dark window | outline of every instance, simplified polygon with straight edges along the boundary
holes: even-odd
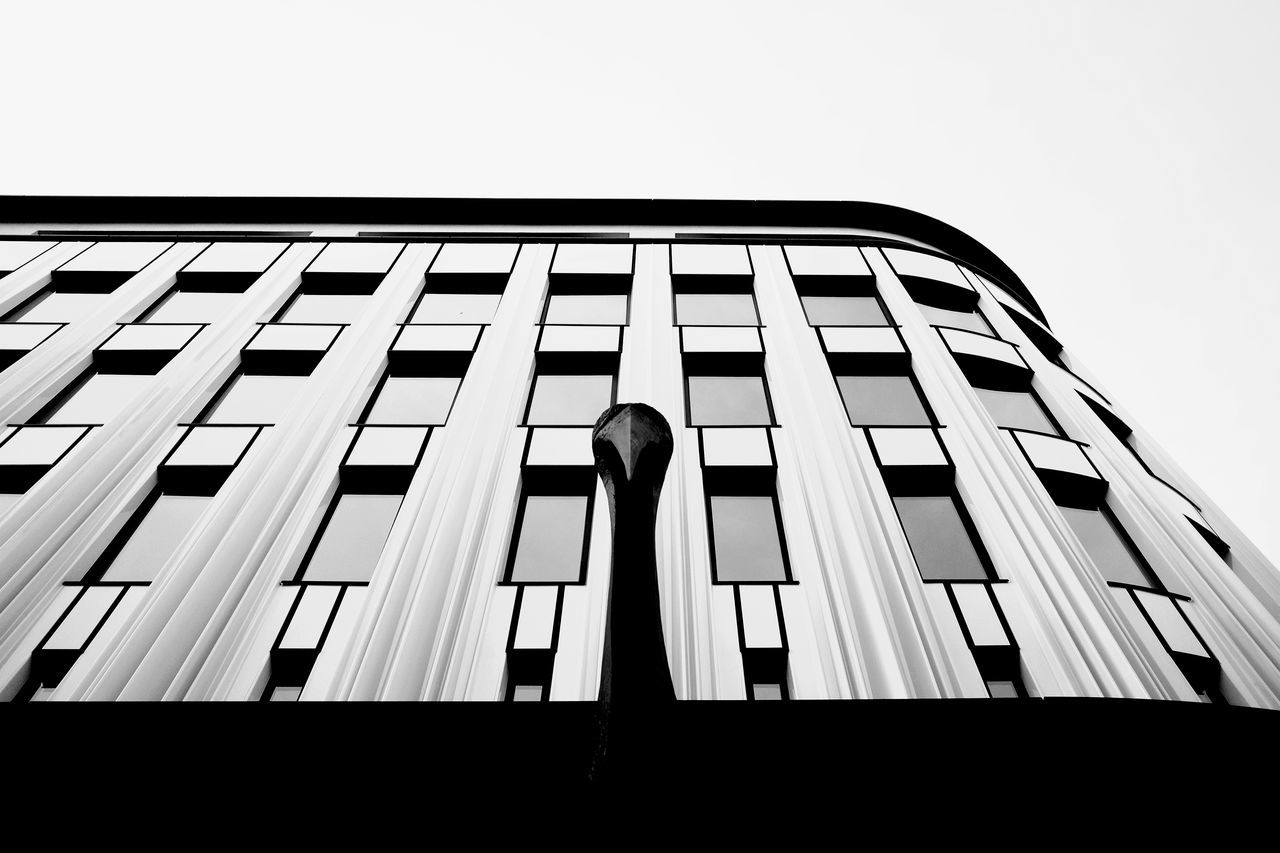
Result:
[[[540,373],[534,377],[525,424],[530,425],[594,425],[604,411],[613,404],[614,386],[614,376],[606,374],[566,374]]]
[[[574,325],[627,325],[628,297],[624,294],[577,294],[553,293],[549,295],[544,320],[545,324]]]
[[[122,532],[122,538],[113,543],[90,575],[93,581],[129,583],[151,583],[187,536],[211,501],[212,497],[155,493],[145,501]]]
[[[933,421],[912,378],[908,376],[894,375],[851,375],[835,377],[851,423],[855,425],[931,425]]]
[[[775,496],[771,494],[711,494],[708,499],[713,563],[716,581],[721,582],[784,582],[788,580],[788,569]]]
[[[310,553],[305,560],[300,580],[308,582],[368,583],[404,497],[396,494],[360,494],[340,493],[331,505]]]
[[[508,564],[507,579],[509,583],[580,583],[585,575],[592,505],[591,493],[584,493],[594,485],[583,483],[584,494],[548,494],[534,492],[527,484],[521,496]]]
[[[1086,509],[1067,507],[1060,507],[1065,519],[1081,542],[1086,552],[1108,582],[1152,588],[1159,588],[1144,560],[1108,511],[1101,509]]]
[[[1061,433],[1034,394],[1029,391],[1008,391],[974,387],[975,392],[996,423],[1000,427],[1035,431],[1057,435]]]
[[[842,326],[889,325],[890,321],[878,299],[873,296],[835,296],[803,295],[801,299],[810,326]]]
[[[764,377],[759,375],[694,375],[688,376],[689,426],[746,425],[768,426],[772,424],[772,415]]]
[[[967,580],[985,580],[989,578],[986,559],[971,523],[954,495],[928,495],[924,496],[895,496],[893,500],[912,551],[922,576],[926,581]]]

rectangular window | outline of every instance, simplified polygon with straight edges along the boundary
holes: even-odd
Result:
[[[117,540],[120,544],[109,550],[90,574],[93,581],[131,583],[151,583],[187,536],[211,501],[213,497],[157,493],[145,501]]]
[[[274,424],[285,418],[295,407],[297,399],[307,378],[303,376],[266,375],[238,373],[231,381],[202,419],[203,423],[218,424]]]
[[[628,317],[628,296],[624,294],[582,294],[552,293],[548,297],[543,323],[547,324],[568,325],[626,325]]]
[[[71,391],[55,401],[49,409],[38,414],[33,420],[37,423],[60,424],[105,424],[129,408],[135,400],[153,384],[155,378],[149,374],[120,374],[102,373],[92,368],[75,382]]]
[[[756,494],[713,494],[708,495],[708,511],[710,516],[711,552],[715,581],[723,583],[747,583],[788,582],[789,574],[776,497],[774,493]]]
[[[890,321],[878,298],[871,296],[802,295],[801,300],[810,326],[845,326],[890,325]]]
[[[891,425],[895,426],[916,425],[928,426],[933,424],[933,420],[912,377],[903,375],[842,375],[835,378],[851,423],[858,426],[871,425]]]
[[[167,293],[152,307],[139,318],[139,322],[156,323],[208,323],[216,321],[230,313],[242,297],[241,293],[227,292],[195,291],[172,290]]]
[[[595,482],[593,469],[583,469],[580,476],[566,469],[565,474],[542,477],[537,482],[526,478],[519,501],[508,561],[506,580],[510,583],[545,584],[549,583],[576,584],[585,579]]]
[[[305,560],[299,581],[310,582],[368,583],[404,498],[397,494],[364,494],[340,493],[331,505],[310,553]]]
[[[999,427],[1036,431],[1056,435],[1062,435],[1032,391],[1007,391],[976,387],[974,391]]]
[[[925,581],[989,580],[988,561],[966,512],[954,495],[926,495],[922,496],[895,496],[893,500],[909,544],[922,576]]]
[[[362,421],[368,424],[436,425],[445,424],[461,382],[461,377],[409,376],[390,375],[385,377]]]
[[[300,293],[293,298],[278,315],[274,322],[300,324],[349,324],[362,313],[368,303],[368,297],[363,295],[307,293]]]
[[[467,324],[484,325],[491,324],[501,299],[501,293],[428,293],[423,294],[410,319],[411,323],[430,324]]]
[[[110,293],[59,292],[51,288],[46,288],[19,305],[3,318],[3,322],[46,323],[73,323],[101,308],[110,297]]]
[[[710,375],[692,374],[687,377],[689,426],[725,426],[742,425],[773,426],[773,417],[765,380],[762,375]]]
[[[566,374],[540,373],[534,376],[525,422],[528,426],[593,426],[604,411],[614,404],[615,376],[606,374]]]
[[[1148,568],[1144,560],[1108,511],[1101,509],[1085,509],[1059,506],[1063,516],[1078,538],[1089,556],[1108,582],[1157,589],[1161,588]]]
[[[749,293],[675,293],[675,325],[695,325],[718,326],[724,325],[759,326],[759,320],[753,295]]]
[[[932,325],[963,329],[987,335],[994,335],[994,332],[978,310],[966,311],[953,310],[917,303],[917,306],[927,322]]]

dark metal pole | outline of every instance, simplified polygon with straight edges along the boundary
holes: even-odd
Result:
[[[595,463],[608,497],[613,531],[610,587],[600,681],[600,737],[596,760],[596,777],[607,765],[613,777],[630,756],[642,758],[646,732],[675,705],[675,694],[665,647],[658,590],[655,543],[656,508],[674,445],[670,428],[660,412],[645,404],[618,404],[605,411],[594,427],[592,442]]]

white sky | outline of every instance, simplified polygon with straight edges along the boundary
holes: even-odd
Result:
[[[941,218],[987,244],[1026,280],[1071,351],[1268,555],[1280,558],[1280,455],[1276,442],[1280,301],[1272,242],[1280,221],[1279,2],[1092,2],[646,3],[360,3],[75,4],[2,0],[0,193],[786,198],[867,200],[904,206]]]

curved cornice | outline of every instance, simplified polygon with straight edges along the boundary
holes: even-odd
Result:
[[[996,255],[971,236],[935,218],[905,208],[869,202],[777,200],[585,199],[421,198],[372,197],[54,196],[0,196],[0,222],[85,223],[253,222],[258,223],[360,223],[390,225],[463,224],[524,224],[535,225],[617,223],[640,225],[716,225],[850,228],[889,232],[923,242],[974,267],[1008,291],[1044,320],[1043,313],[1022,280]]]

